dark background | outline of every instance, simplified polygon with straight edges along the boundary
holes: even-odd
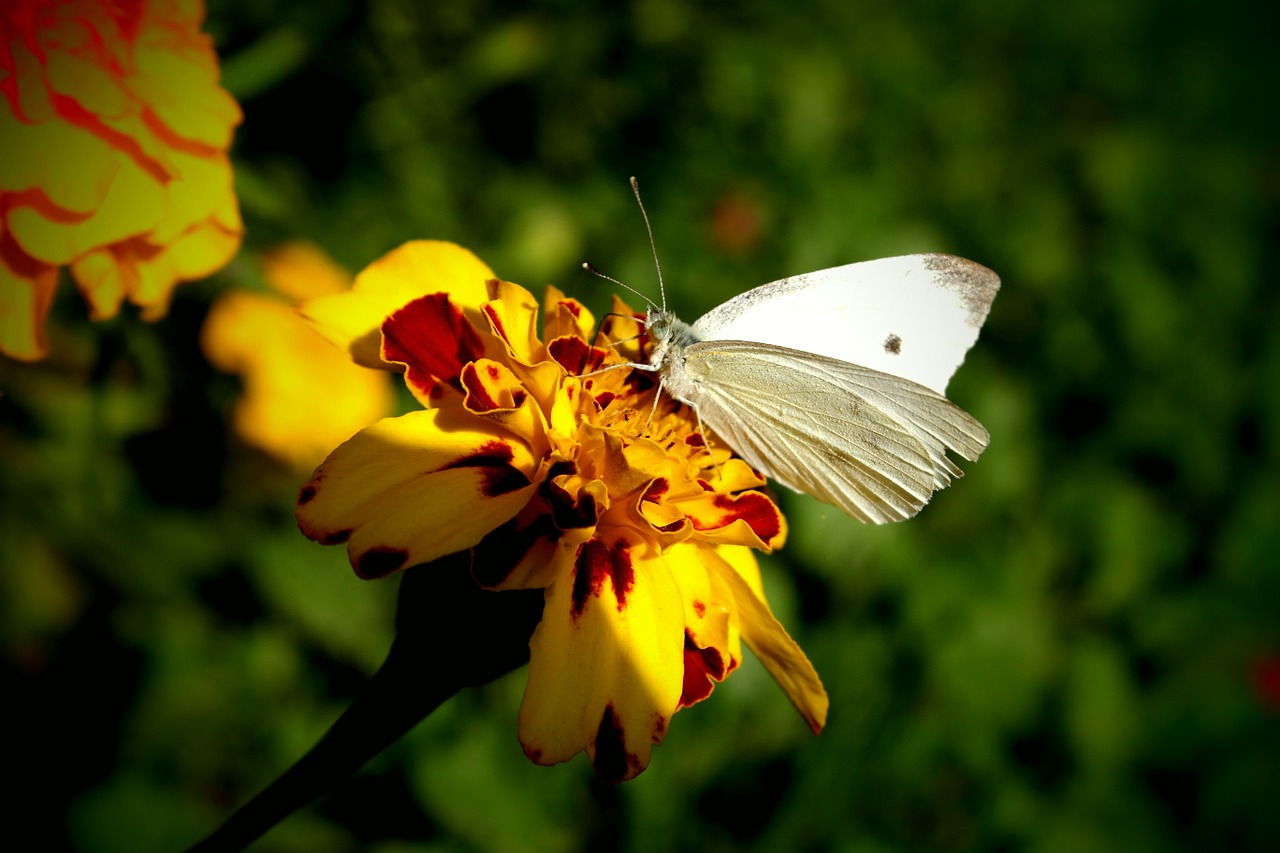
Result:
[[[830,2],[456,2],[211,2],[207,26],[223,59],[224,83],[246,110],[233,152],[247,235],[242,255],[214,279],[180,288],[171,315],[151,326],[130,315],[95,326],[66,282],[53,314],[54,356],[38,365],[0,364],[0,613],[17,797],[7,809],[15,839],[34,831],[38,849],[163,852],[188,845],[301,755],[338,715],[387,651],[396,581],[358,582],[339,550],[308,543],[295,530],[291,501],[305,476],[236,441],[227,424],[238,381],[206,365],[196,339],[211,299],[230,287],[262,287],[257,253],[287,239],[310,239],[354,271],[408,238],[449,238],[473,249],[502,276],[538,291],[550,281],[603,313],[608,289],[578,268],[585,259],[649,294],[657,292],[647,238],[625,180],[640,177],[674,307],[689,319],[737,292],[777,277],[917,250],[959,253],[997,270],[1004,284],[983,334],[948,393],[991,429],[991,449],[913,522],[873,529],[787,493],[792,539],[764,568],[773,606],[821,672],[833,702],[827,731],[814,739],[754,659],[699,706],[678,715],[644,775],[616,789],[595,784],[584,758],[550,769],[529,764],[515,739],[523,672],[459,696],[331,796],[277,827],[255,851],[849,851],[1263,850],[1280,837],[1280,482],[1280,344],[1276,281],[1279,174],[1273,30],[1251,3]]]

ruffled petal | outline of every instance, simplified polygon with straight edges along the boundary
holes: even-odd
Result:
[[[502,427],[525,442],[535,456],[544,458],[551,449],[547,437],[547,426],[542,409],[538,406],[517,376],[506,366],[498,362],[482,358],[465,365],[462,371],[461,383],[465,393],[463,404],[468,411]]]
[[[750,553],[743,551],[735,555],[735,549],[721,548],[719,552],[726,562],[709,561],[709,566],[725,583],[734,596],[734,605],[739,615],[742,638],[780,686],[815,734],[821,731],[826,721],[829,699],[817,673],[803,651],[772,613],[759,590],[758,571],[753,557],[749,564],[742,558]],[[750,583],[747,578],[753,574],[755,583]]]
[[[515,516],[533,495],[544,472],[525,444],[506,432],[462,411],[434,408],[384,420],[364,429],[335,450],[301,489],[295,514],[303,534],[327,545],[347,540],[350,560],[360,577],[378,577],[474,546],[489,532]]]
[[[373,263],[358,275],[350,291],[307,301],[301,308],[302,313],[321,333],[350,354],[360,365],[385,368],[381,355],[381,328],[384,320],[399,308],[426,294],[444,292],[461,308],[469,321],[478,328],[482,327],[479,306],[490,299],[487,282],[495,277],[492,271],[471,252],[453,243],[423,240],[406,243]]]
[[[548,342],[556,338],[565,337],[577,338],[585,343],[590,341],[595,329],[595,319],[593,314],[577,300],[565,296],[563,292],[553,286],[548,286],[544,295],[543,304],[544,325],[543,330],[543,339]]]
[[[528,681],[520,714],[520,740],[528,757],[540,764],[559,763],[585,749],[601,779],[615,783],[632,778],[647,766],[653,745],[661,741],[681,696],[683,679],[683,608],[678,587],[663,559],[647,555],[645,547],[624,537],[607,542],[595,537],[579,547],[548,590],[543,618],[530,642],[532,654]]]

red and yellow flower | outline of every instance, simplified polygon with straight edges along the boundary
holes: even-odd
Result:
[[[199,33],[205,8],[200,0],[0,0],[0,137],[5,148],[0,160],[0,352],[22,359],[41,359],[47,352],[44,328],[61,268],[68,266],[96,321],[113,316],[127,297],[151,320],[163,315],[178,282],[208,275],[228,262],[239,246],[242,229],[227,152],[241,109],[218,84],[218,63],[208,37]]]
[[[763,661],[816,733],[825,721],[827,697],[810,662],[772,614],[764,598],[752,549],[768,551],[784,543],[785,521],[755,472],[724,449],[707,447],[688,410],[663,397],[654,404],[655,383],[649,373],[618,366],[639,358],[639,325],[620,301],[603,334],[623,343],[605,348],[588,343],[595,321],[581,304],[548,287],[541,337],[535,324],[539,305],[525,288],[498,279],[476,256],[451,243],[410,242],[364,270],[350,292],[308,302],[302,313],[358,361],[398,369],[423,409],[377,422],[335,449],[300,492],[296,513],[302,533],[324,544],[344,543],[359,576],[373,579],[470,549],[475,580],[491,590],[543,588],[544,614],[530,642],[531,660],[518,729],[524,750],[535,762],[552,765],[585,750],[601,778],[619,782],[642,772],[675,711],[701,700],[741,662],[743,642]]]

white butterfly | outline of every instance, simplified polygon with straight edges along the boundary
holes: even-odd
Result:
[[[761,473],[791,488],[832,504],[862,522],[881,523],[909,518],[962,471],[945,455],[948,449],[973,462],[990,441],[988,431],[975,419],[943,396],[946,384],[977,337],[999,287],[999,277],[980,264],[945,254],[919,254],[857,263],[783,279],[746,292],[717,307],[689,326],[663,307],[649,310],[645,328],[653,343],[648,363],[631,366],[660,373],[662,390],[696,410],[702,422]]]

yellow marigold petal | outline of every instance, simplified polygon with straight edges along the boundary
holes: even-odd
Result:
[[[543,340],[549,342],[556,338],[570,336],[590,341],[595,329],[595,319],[592,313],[577,300],[566,297],[563,292],[553,286],[548,286],[544,295],[543,304],[544,323],[543,328]]]
[[[489,532],[516,515],[533,494],[542,475],[539,463],[523,443],[496,427],[457,409],[430,409],[378,421],[333,451],[301,491],[295,513],[301,530],[306,536],[326,544],[349,540],[348,553],[358,574],[365,577],[379,576],[474,546]]]
[[[780,686],[816,735],[825,724],[829,703],[829,699],[817,673],[803,651],[773,615],[763,597],[743,575],[758,569],[741,562],[741,557],[733,557],[733,549],[724,548],[719,551],[731,568],[712,562],[710,566],[732,591],[740,622],[742,638]]]
[[[525,365],[532,365],[545,360],[546,355],[538,336],[536,325],[538,302],[528,290],[510,282],[499,280],[495,286],[494,298],[486,302],[481,309],[498,339],[504,343],[512,360]]]
[[[594,538],[577,549],[572,568],[548,588],[543,618],[532,638],[529,677],[520,714],[520,740],[528,757],[541,765],[563,762],[585,748],[600,778],[615,782],[632,778],[647,766],[653,745],[661,741],[681,695],[683,675],[683,609],[678,588],[664,560],[647,555],[643,545],[623,539],[604,542]]]
[[[679,506],[701,538],[720,544],[749,546],[760,550],[769,551],[781,546],[785,540],[786,528],[785,518],[775,503],[762,492],[748,491],[735,494],[722,494],[708,493],[694,500],[682,501]]]
[[[465,394],[463,405],[468,411],[502,427],[514,435],[524,440],[535,456],[544,458],[551,449],[547,437],[547,426],[541,409],[530,396],[524,385],[516,375],[502,363],[482,358],[463,366],[461,374],[461,381]]]
[[[350,291],[309,300],[300,307],[301,312],[322,334],[352,356],[356,362],[368,367],[386,367],[380,356],[382,322],[394,311],[423,295],[445,291],[477,328],[487,328],[479,313],[479,306],[489,299],[487,282],[495,277],[492,271],[470,251],[450,242],[421,240],[407,243],[385,255],[358,274]]]
[[[275,291],[296,302],[325,295],[345,292],[351,286],[352,278],[351,274],[316,245],[305,241],[293,241],[263,253],[261,259],[265,281]]]
[[[243,440],[300,469],[310,470],[320,463],[332,449],[390,411],[393,403],[391,377],[384,372],[359,367],[319,335],[286,304],[273,298],[245,292],[229,292],[219,297],[210,309],[200,336],[206,358],[219,369],[241,375],[245,389],[233,412],[233,426]]]
[[[4,155],[0,157],[0,191],[16,193],[38,188],[54,206],[78,217],[87,216],[102,203],[120,168],[120,158],[110,145],[86,130],[58,120],[29,124],[21,121],[8,110],[0,106],[0,139],[4,140]]]
[[[34,196],[25,197],[8,211],[7,225],[14,238],[27,254],[45,263],[57,265],[68,264],[87,251],[148,232],[158,223],[165,212],[165,191],[155,178],[127,158],[119,158],[120,165],[100,206],[87,217],[75,218]]]
[[[38,264],[27,258],[15,257],[16,246],[0,246],[0,352],[15,359],[33,361],[44,357],[47,352],[45,324],[56,291],[57,268]]]
[[[709,696],[715,683],[722,681],[741,663],[741,651],[735,616],[731,608],[733,596],[716,573],[709,570],[708,565],[711,561],[723,561],[715,548],[683,542],[667,550],[665,556],[682,592],[685,608],[685,663],[681,707],[687,707]]]

